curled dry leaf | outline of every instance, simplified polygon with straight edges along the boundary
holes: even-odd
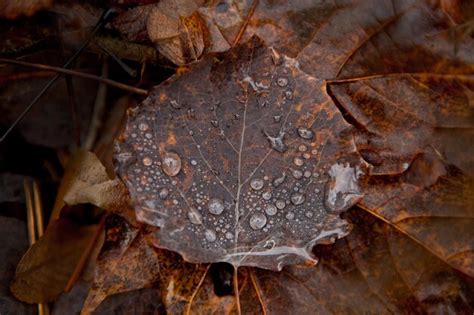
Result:
[[[129,215],[128,198],[128,194],[122,182],[118,179],[110,180],[104,167],[94,153],[83,150],[78,150],[73,155],[68,162],[65,173],[61,182],[51,218],[55,219],[59,218],[61,210],[65,204],[72,205],[86,203],[90,203],[98,207],[124,215],[134,223],[133,215]]]

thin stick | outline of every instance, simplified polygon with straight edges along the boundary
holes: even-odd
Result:
[[[34,244],[36,240],[35,227],[34,208],[33,195],[31,187],[28,179],[24,179],[24,184],[25,198],[27,210],[27,225],[29,242],[30,246]]]
[[[104,227],[106,216],[107,215],[103,214],[101,219],[95,232],[93,236],[89,242],[82,255],[66,285],[64,291],[69,292],[77,281],[83,270],[98,239]]]
[[[43,206],[42,208],[41,192],[39,188],[38,182],[35,179],[33,182],[33,189],[34,205],[36,226],[36,230],[38,239],[43,235],[44,231]]]
[[[193,292],[187,305],[185,315],[190,315],[191,313],[191,307],[194,299],[202,285],[205,279],[211,264],[209,264],[203,274],[196,288]]]
[[[106,47],[99,42],[97,41],[92,42],[96,45],[109,56],[116,61],[119,66],[129,75],[132,77],[136,77],[137,73],[137,71],[131,68],[127,65],[121,60],[111,51]]]
[[[239,297],[240,291],[239,293],[238,275],[238,271],[237,267],[234,266],[233,285],[234,283],[234,292],[236,300],[237,312],[238,315],[241,315],[240,296]]]
[[[15,64],[44,70],[66,74],[83,78],[87,79],[91,79],[129,92],[141,95],[148,95],[148,91],[143,89],[138,88],[115,81],[98,76],[86,73],[70,70],[58,67],[35,63],[32,63],[16,60],[0,58],[0,63],[4,63]],[[3,140],[3,137],[0,141]]]
[[[102,124],[104,111],[105,111],[107,94],[107,85],[101,82],[98,87],[92,116],[89,129],[88,134],[84,143],[84,149],[88,150],[92,150],[96,141],[97,134]],[[109,71],[107,58],[104,58],[101,71],[101,77],[106,78]]]
[[[232,47],[236,46],[240,40],[244,33],[248,25],[250,19],[254,13],[255,10],[258,4],[258,0],[254,0],[252,6],[249,11],[245,19],[244,23],[241,27],[231,46]]]
[[[30,103],[23,111],[15,120],[6,131],[0,139],[0,142],[3,142],[8,135],[15,127],[26,115],[37,102],[52,85],[57,81],[60,76],[60,73],[58,73],[50,80]],[[62,66],[67,69],[79,56],[82,52],[87,46],[98,31],[106,22],[111,16],[112,10],[106,10],[102,15],[94,28],[87,39],[68,61]]]
[[[250,273],[250,277],[256,293],[259,301],[262,308],[262,314],[265,315],[267,314],[266,308],[264,303],[263,298],[261,294],[261,290],[259,286],[253,269],[252,269],[248,272]]]

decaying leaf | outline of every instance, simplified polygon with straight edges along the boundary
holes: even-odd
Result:
[[[44,234],[25,254],[22,258],[17,267],[14,281],[10,288],[17,298],[28,303],[42,303],[54,300],[65,289],[66,285],[88,245],[93,241],[96,236],[98,225],[79,225],[66,218],[62,218],[49,225]]]
[[[273,50],[263,47],[261,41],[255,38],[246,44],[225,55],[209,58],[197,66],[191,73],[157,88],[141,106],[131,111],[129,121],[115,157],[118,162],[118,173],[125,182],[132,196],[138,220],[160,228],[156,242],[157,246],[179,252],[186,260],[194,262],[229,262],[236,266],[249,265],[280,270],[286,264],[303,260],[313,260],[310,249],[317,243],[345,236],[350,228],[338,215],[362,198],[357,182],[365,165],[355,151],[350,126],[321,87],[322,82],[301,72],[296,61],[279,55]]]
[[[198,309],[203,309],[202,313],[215,312],[221,312],[227,309],[232,309],[235,305],[232,297],[219,298],[214,294],[211,280],[207,273],[208,267],[201,265],[195,265],[184,262],[177,254],[164,250],[155,249],[149,240],[150,232],[148,228],[139,230],[131,227],[124,221],[117,217],[112,217],[106,222],[107,237],[103,250],[98,262],[98,267],[93,285],[83,307],[82,314],[89,314],[103,307],[102,303],[107,303],[106,298],[110,296],[116,296],[116,304],[128,299],[127,295],[117,296],[121,293],[132,292],[134,296],[141,296],[137,290],[148,288],[147,294],[155,294],[153,288],[158,288],[159,297],[168,312],[174,314],[184,313],[191,302]]]

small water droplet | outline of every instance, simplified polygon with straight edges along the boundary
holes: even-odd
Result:
[[[281,210],[285,208],[286,204],[284,200],[277,200],[275,204],[277,208]]]
[[[146,133],[145,136],[147,139],[150,139],[154,136],[150,133]]]
[[[168,197],[169,193],[169,189],[165,188],[162,188],[159,192],[159,197],[164,200],[165,199]]]
[[[299,127],[297,130],[299,136],[304,139],[309,140],[310,140],[314,137],[314,133],[312,131],[305,127]]]
[[[142,161],[145,166],[149,166],[152,165],[153,162],[151,158],[147,157],[144,157]]]
[[[195,117],[195,113],[194,109],[191,108],[187,110],[187,113],[188,119],[194,119]]]
[[[312,218],[314,214],[312,213],[314,212],[308,211],[305,213],[305,216],[308,218]]]
[[[274,179],[272,183],[274,187],[277,187],[283,183],[286,178],[286,173],[283,173],[282,176],[279,177]]]
[[[181,107],[181,105],[175,100],[171,100],[170,103],[171,106],[176,109],[180,109]]]
[[[234,237],[234,234],[230,232],[228,232],[225,234],[225,238],[230,240],[231,239],[235,238]]]
[[[293,99],[293,92],[291,90],[287,90],[286,92],[285,90],[285,97],[290,100]]]
[[[304,164],[304,160],[299,157],[295,157],[293,161],[296,166],[303,166]]]
[[[304,173],[304,177],[308,178],[312,176],[310,175],[312,175],[310,171],[305,171]]]
[[[272,118],[275,120],[273,121],[277,123],[281,121],[282,115],[276,115]]]
[[[320,189],[316,188],[314,189],[314,193],[318,194],[320,191]]]
[[[173,205],[178,205],[179,202],[177,201],[179,200],[173,199],[172,201]]]
[[[295,205],[299,205],[303,203],[305,200],[305,195],[298,193],[294,193],[296,194],[292,194],[290,200],[291,198],[291,203]]]
[[[141,131],[147,131],[149,127],[148,124],[144,123],[140,123],[139,126],[138,126]]]
[[[211,125],[216,128],[220,125],[219,124],[217,120],[211,120]]]
[[[191,159],[190,162],[191,165],[196,166],[197,165],[197,161],[193,159]]]
[[[265,207],[265,213],[270,216],[272,216],[276,214],[277,212],[277,207],[275,206],[276,205],[270,204]]]
[[[189,132],[188,132],[190,136],[193,136],[194,135],[194,131],[193,130],[189,130]]]
[[[192,224],[198,225],[202,224],[202,217],[201,213],[196,209],[197,208],[191,207],[188,212],[187,214],[188,218]]]
[[[251,188],[255,190],[259,190],[263,188],[264,184],[264,181],[262,179],[256,178],[254,179],[252,179],[250,183]]]
[[[307,147],[305,145],[301,144],[300,146],[299,144],[298,151],[303,152],[307,151]]]
[[[208,204],[208,209],[210,213],[216,215],[220,215],[224,210],[224,205],[223,201],[217,198],[214,198],[210,200]]]
[[[286,215],[286,219],[290,220],[294,219],[294,213],[292,212],[288,212]]]
[[[281,77],[277,79],[277,84],[281,87],[285,87],[288,83],[288,79],[284,77]]]
[[[295,179],[301,179],[303,177],[303,173],[299,170],[293,170],[292,174]]]
[[[204,233],[204,235],[207,241],[212,242],[214,242],[216,239],[216,234],[213,230],[207,229],[206,229]]]
[[[178,154],[177,154],[173,152],[166,152],[162,157],[162,166],[163,172],[167,175],[172,177],[177,175],[180,172],[181,168],[181,159]]]
[[[271,192],[266,191],[266,193],[265,191],[262,195],[262,198],[265,200],[270,200],[272,196]]]
[[[319,152],[315,149],[313,149],[311,152],[311,154],[315,155]]]
[[[250,218],[249,222],[252,229],[257,230],[261,229],[266,225],[267,221],[267,217],[262,213],[254,213]]]

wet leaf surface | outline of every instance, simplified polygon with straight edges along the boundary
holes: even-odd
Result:
[[[338,215],[362,198],[357,182],[363,174],[364,163],[356,154],[350,126],[324,91],[323,82],[300,71],[296,62],[265,47],[255,38],[227,55],[208,58],[189,73],[156,89],[140,107],[130,112],[130,118],[115,157],[118,162],[118,171],[131,193],[138,220],[161,228],[157,235],[156,245],[182,254],[186,260],[194,262],[229,262],[235,266],[250,265],[280,270],[286,264],[308,259],[312,261],[311,248],[318,242],[345,236],[350,228]]]

